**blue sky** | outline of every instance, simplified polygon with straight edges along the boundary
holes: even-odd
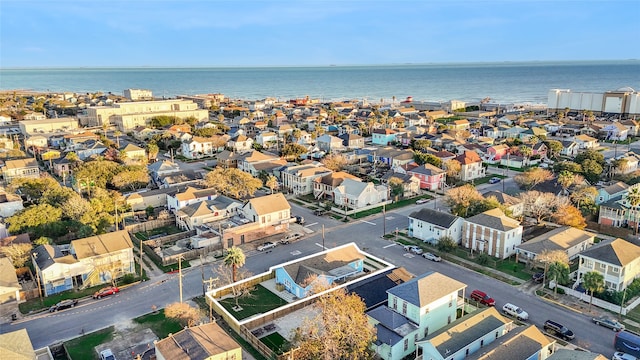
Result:
[[[178,1],[162,0],[58,1],[0,0],[0,67],[153,66],[270,66],[387,64],[465,62],[596,60],[640,59],[640,0],[398,0],[256,1],[186,0]]]

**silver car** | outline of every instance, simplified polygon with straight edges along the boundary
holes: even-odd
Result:
[[[436,262],[440,262],[442,261],[441,257],[432,253],[428,252],[422,254],[422,257],[428,260],[430,260]]]
[[[277,244],[273,242],[266,242],[256,248],[258,251],[262,251],[270,249],[276,247]]]

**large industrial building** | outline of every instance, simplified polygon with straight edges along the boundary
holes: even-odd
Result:
[[[568,89],[553,89],[548,92],[548,111],[554,113],[561,112],[567,109],[571,112],[575,112],[592,111],[595,116],[616,116],[620,118],[633,119],[640,117],[640,93],[629,87],[624,87],[616,90],[599,93],[573,92]]]

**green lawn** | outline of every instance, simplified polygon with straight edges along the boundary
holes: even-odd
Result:
[[[70,299],[77,299],[93,295],[97,290],[110,285],[108,284],[105,284],[82,290],[72,290],[42,298],[42,302],[39,298],[31,299],[19,304],[19,309],[22,314],[27,314],[31,311],[36,311],[44,309],[47,309],[53,305],[63,300]]]
[[[183,329],[177,320],[166,318],[164,314],[164,310],[160,310],[156,313],[152,313],[133,319],[136,323],[145,325],[153,331],[156,336],[161,339],[167,337],[171,333],[175,334],[176,333]]]
[[[109,341],[113,338],[114,328],[112,325],[111,327],[91,333],[69,341],[64,344],[71,360],[93,360],[98,359],[98,355],[93,348],[105,342]]]
[[[262,342],[277,354],[282,354],[287,347],[288,349],[289,343],[283,336],[276,332],[271,334],[264,337],[260,338],[261,343]]]
[[[223,307],[238,320],[245,319],[254,315],[267,312],[287,304],[287,302],[270,291],[261,285],[257,285],[250,293],[248,296],[241,296],[237,301],[242,310],[237,312],[232,308],[236,306],[236,298],[231,297],[220,301]]]
[[[495,174],[491,174],[482,178],[476,179],[472,182],[474,182],[474,185],[478,185],[487,183],[491,180],[490,179],[494,177],[502,179],[507,178],[507,176]]]

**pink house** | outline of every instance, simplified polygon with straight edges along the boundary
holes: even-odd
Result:
[[[426,164],[410,169],[412,170],[407,170],[407,174],[416,176],[420,181],[420,188],[429,190],[434,191],[442,187],[446,179],[446,172],[443,170],[431,164]]]
[[[507,154],[509,148],[508,146],[504,144],[499,144],[501,145],[495,145],[488,148],[487,152],[487,156],[488,160],[497,161],[498,161]]]

